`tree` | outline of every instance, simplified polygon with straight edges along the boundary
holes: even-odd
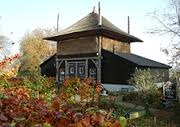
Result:
[[[8,57],[9,56],[11,52],[10,51],[11,46],[15,43],[12,41],[7,37],[3,35],[0,35],[0,57],[1,59],[5,57]]]
[[[169,36],[171,41],[171,46],[167,48],[163,49],[163,50],[167,55],[171,56],[170,64],[172,65],[175,70],[179,70],[180,68],[180,33],[180,0],[169,0],[169,7],[166,8],[163,12],[159,11],[155,11],[153,14],[153,18],[156,19],[157,22],[158,20],[159,26],[154,28],[150,30],[150,33],[161,34]]]
[[[0,74],[0,76],[9,77],[16,76],[17,74],[18,69],[19,65],[19,61],[20,55],[18,54],[12,54],[11,49],[11,48],[14,44],[14,42],[7,37],[3,35],[0,35],[0,71],[1,69]]]
[[[158,98],[156,95],[157,91],[157,85],[155,83],[158,81],[159,77],[158,73],[155,73],[150,70],[151,69],[146,69],[140,70],[142,69],[136,69],[131,78],[128,82],[133,85],[139,90],[138,93],[139,97],[144,101],[142,102],[146,105],[145,106],[146,113],[150,115],[151,114],[149,110],[149,105],[153,103],[153,99]]]
[[[22,57],[20,71],[28,71],[33,72],[39,70],[39,66],[43,60],[47,59],[49,57],[54,53],[55,53],[55,46],[51,47],[53,46],[48,42],[49,41],[43,40],[43,37],[51,35],[53,32],[53,30],[41,29],[36,29],[29,33],[26,33],[22,39],[20,48],[22,55]]]
[[[169,0],[169,8],[166,8],[164,12],[163,13],[159,12],[154,12],[153,17],[157,20],[160,25],[159,27],[156,27],[151,30],[151,33],[154,33],[165,34],[169,36],[171,41],[171,46],[167,48],[164,48],[163,50],[167,55],[171,56],[170,62],[168,62],[172,65],[173,69],[171,69],[171,79],[172,79],[177,82],[177,88],[180,89],[180,73],[179,75],[180,69],[180,0]],[[178,92],[178,96],[180,97],[180,92]]]

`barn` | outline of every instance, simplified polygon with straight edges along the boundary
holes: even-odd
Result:
[[[53,36],[44,38],[47,40],[53,41],[57,41],[57,53],[45,61],[40,65],[42,75],[52,76],[56,76],[56,82],[61,84],[65,78],[71,77],[76,77],[83,78],[90,77],[97,81],[98,81],[107,86],[115,85],[116,86],[124,86],[128,84],[127,82],[128,80],[134,72],[136,68],[141,69],[146,69],[148,68],[155,72],[159,72],[162,77],[162,81],[167,81],[169,77],[169,70],[170,66],[136,55],[131,52],[131,43],[138,42],[143,42],[142,40],[130,34],[123,31],[114,25],[104,17],[94,11],[83,18],[77,22]]]

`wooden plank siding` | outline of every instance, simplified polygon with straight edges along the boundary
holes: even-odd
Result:
[[[125,42],[121,42],[117,40],[108,38],[106,37],[102,37],[102,48],[109,51],[114,52],[129,53],[130,53],[130,43]]]
[[[98,52],[98,36],[91,36],[89,37],[83,37],[75,39],[71,39],[62,41],[57,44],[57,54],[59,55],[63,55],[78,54],[93,53]],[[113,52],[114,49],[114,52],[130,53],[130,43],[123,42],[105,37],[101,36],[102,38],[102,49],[104,49]]]
[[[64,55],[79,54],[91,53],[98,52],[98,42],[97,44],[96,36],[92,36],[88,37],[84,37],[73,39],[66,40],[62,41],[57,44],[57,55]]]

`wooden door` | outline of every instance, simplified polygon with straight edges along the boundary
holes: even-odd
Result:
[[[81,79],[85,78],[85,63],[83,62],[81,63],[77,63],[77,77],[81,78]]]
[[[68,64],[69,70],[69,77],[76,77],[76,63],[74,62],[72,62]]]
[[[85,71],[86,65],[84,61],[77,61],[79,62],[75,61],[77,62],[69,62],[68,65],[69,75],[70,77],[74,77],[85,78],[86,71],[85,73]]]

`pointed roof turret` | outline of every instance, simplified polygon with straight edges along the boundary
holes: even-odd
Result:
[[[58,33],[57,34],[57,35],[45,38],[46,39],[48,40],[59,41],[63,40],[76,38],[81,37],[97,35],[100,35],[115,39],[124,42],[141,42],[143,41],[138,38],[123,31],[114,25],[104,17],[102,15],[102,23],[103,24],[99,25],[99,14],[98,14],[94,11],[92,12],[77,22],[69,27],[63,30]]]

